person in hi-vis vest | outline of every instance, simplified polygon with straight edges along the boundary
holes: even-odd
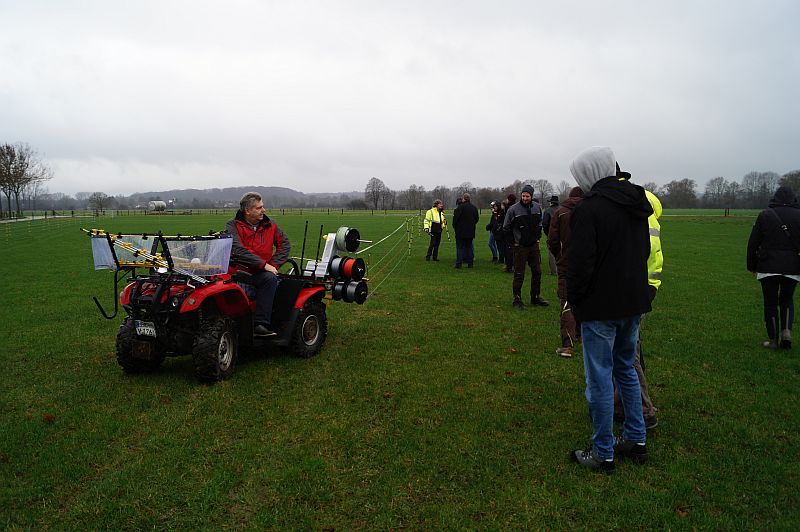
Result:
[[[446,222],[444,214],[444,206],[441,200],[436,199],[433,204],[432,208],[426,212],[423,224],[423,230],[430,235],[430,243],[425,258],[426,261],[434,260],[439,262],[438,255],[438,251],[441,240],[441,236],[446,227]]]

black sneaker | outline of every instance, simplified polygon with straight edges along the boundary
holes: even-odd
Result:
[[[512,304],[512,306],[516,309],[520,310],[524,310],[525,308],[524,304],[519,299],[515,299]]]
[[[273,331],[266,326],[262,324],[257,324],[254,328],[253,332],[254,336],[264,337],[268,337],[277,335],[277,333]]]
[[[539,296],[540,297],[531,298],[531,304],[535,306],[538,306],[545,307],[549,306],[549,302]]]
[[[616,437],[615,439],[614,450],[615,454],[631,459],[634,462],[640,464],[644,464],[648,458],[647,448],[645,443],[632,442],[621,437]]]
[[[588,449],[586,450],[575,450],[570,452],[570,459],[580,465],[596,471],[600,471],[606,474],[612,474],[615,470],[614,459],[604,459],[597,457],[592,449]]]

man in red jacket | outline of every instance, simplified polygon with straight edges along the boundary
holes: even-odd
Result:
[[[270,328],[273,302],[278,283],[277,270],[288,258],[291,245],[285,234],[265,214],[262,198],[257,192],[248,192],[241,197],[240,206],[235,217],[227,222],[226,231],[233,236],[231,259],[228,271],[232,273],[242,270],[251,274],[248,285],[242,286],[250,298],[254,296],[257,302],[254,320],[254,336],[273,336],[277,334]]]

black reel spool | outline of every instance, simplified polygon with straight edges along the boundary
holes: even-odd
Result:
[[[358,304],[362,304],[365,302],[368,295],[368,288],[366,282],[362,281],[351,281],[347,282],[343,281],[338,281],[333,288],[333,300],[342,300],[349,303],[354,302]]]
[[[344,249],[348,252],[353,253],[357,250],[360,244],[360,234],[358,230],[354,228],[341,227],[337,232],[336,237],[336,246],[340,249]]]
[[[356,281],[360,281],[364,277],[366,270],[365,262],[362,258],[342,257],[335,256],[331,261],[330,266],[330,272],[333,277],[341,279],[347,279]]]

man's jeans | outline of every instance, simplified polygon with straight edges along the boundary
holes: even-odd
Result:
[[[239,283],[249,298],[256,298],[256,309],[254,317],[254,323],[268,325],[271,323],[271,318],[274,299],[278,283],[278,277],[270,272],[262,271],[251,275],[247,283]]]
[[[627,440],[635,442],[646,442],[646,435],[638,377],[633,365],[636,352],[640,315],[619,319],[581,322],[586,384],[586,396],[595,432],[592,438],[592,447],[597,456],[604,459],[613,457],[614,438],[613,433],[614,387],[615,382],[622,398],[625,414],[622,436]]]
[[[473,238],[462,238],[456,237],[456,252],[457,250],[456,266],[461,266],[462,262],[472,266],[474,258]]]

